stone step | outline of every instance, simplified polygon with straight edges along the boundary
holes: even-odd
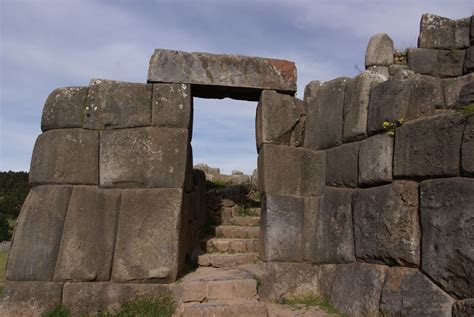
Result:
[[[205,300],[240,299],[253,299],[257,297],[257,282],[250,273],[242,270],[225,268],[225,269],[209,267],[199,267],[196,271],[189,274],[184,277],[179,284],[182,290],[182,302],[201,302]]]
[[[259,239],[242,239],[220,238],[213,238],[206,241],[205,248],[206,252],[211,253],[215,252],[238,253],[259,252]]]
[[[242,217],[236,216],[238,217],[231,217],[231,218],[227,220],[225,224],[230,225],[239,226],[243,226],[258,227],[260,223],[260,217]]]
[[[235,267],[244,264],[251,264],[256,262],[258,257],[258,253],[237,253],[233,254],[223,253],[209,253],[207,254],[203,254],[198,257],[198,264],[201,266],[211,266],[217,268],[224,268]]]
[[[317,306],[292,305],[284,305],[272,303],[266,303],[268,313],[268,317],[329,317],[336,317],[341,315],[337,314],[328,313],[323,310]]]
[[[260,228],[258,227],[233,226],[231,226],[221,225],[223,226],[219,226],[215,227],[215,233],[216,237],[223,238],[243,238],[247,239],[254,238],[259,238],[260,234]]]
[[[188,317],[206,317],[210,316],[217,317],[233,317],[237,316],[242,317],[262,317],[267,316],[267,309],[265,304],[255,299],[248,300],[211,300],[200,303],[196,302],[182,304],[179,310],[178,316]]]

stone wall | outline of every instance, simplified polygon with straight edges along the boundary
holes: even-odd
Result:
[[[52,307],[62,302],[74,305],[80,304],[81,295],[88,290],[100,291],[106,289],[120,290],[125,287],[132,293],[136,289],[144,293],[158,289],[151,284],[172,283],[184,268],[185,256],[198,242],[199,223],[208,213],[199,203],[205,196],[203,174],[192,170],[191,128],[192,124],[192,98],[189,84],[146,84],[128,83],[105,80],[92,80],[88,87],[61,88],[54,90],[46,100],[41,125],[43,133],[37,138],[31,162],[30,182],[33,186],[24,204],[15,234],[8,262],[6,298],[14,301],[25,288],[30,290],[29,304],[41,310]],[[48,288],[47,296],[39,291]]]
[[[474,79],[472,57],[474,35],[472,17],[455,21],[428,14],[422,16],[419,47],[406,51],[407,65],[402,65],[399,53],[394,51],[393,42],[387,34],[377,34],[370,39],[365,56],[366,71],[352,79],[344,77],[325,82],[313,81],[306,86],[303,100],[271,91],[263,91],[257,109],[257,144],[259,151],[259,182],[263,197],[261,233],[261,257],[265,261],[267,274],[262,279],[262,295],[274,300],[293,294],[314,292],[329,299],[336,307],[352,316],[371,316],[379,313],[395,316],[468,316],[474,309],[474,225],[473,133],[474,116],[468,116],[468,109],[473,106]]]

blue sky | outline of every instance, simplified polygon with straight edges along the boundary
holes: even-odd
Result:
[[[468,0],[426,1],[403,0],[393,1],[360,1],[260,0],[247,1],[201,0],[195,1],[107,0],[0,0],[0,170],[28,170],[34,143],[39,133],[42,107],[49,93],[57,87],[87,85],[92,77],[145,83],[149,59],[155,48],[237,54],[289,59],[295,61],[298,69],[298,96],[302,98],[305,85],[312,80],[327,80],[341,76],[353,76],[357,74],[354,64],[363,69],[366,44],[372,34],[387,32],[393,39],[397,48],[415,47],[422,13],[430,12],[452,18],[466,17],[472,14],[474,5]],[[254,122],[256,103],[237,101],[196,99],[193,143],[195,164],[205,162],[227,173],[236,168],[251,174],[256,165]]]

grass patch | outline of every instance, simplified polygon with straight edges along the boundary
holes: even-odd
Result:
[[[255,216],[255,213],[250,209],[240,205],[235,207],[235,212],[236,212],[238,216],[244,217],[249,216]]]
[[[16,219],[9,218],[7,219],[9,227],[8,230],[10,237],[13,235],[14,228],[16,224]]]
[[[212,181],[206,180],[205,185],[206,190],[218,189],[226,187],[227,184],[224,181],[220,180],[214,180]]]
[[[72,316],[71,312],[65,307],[63,306],[59,306],[50,311],[48,311],[42,314],[41,317],[67,317]]]
[[[144,297],[130,302],[123,305],[119,311],[114,313],[108,313],[98,312],[96,315],[100,317],[171,317],[174,313],[176,309],[176,303],[171,293],[167,293],[148,298]],[[70,310],[63,306],[60,306],[52,310],[46,312],[41,315],[41,317],[68,317],[72,316]]]
[[[5,282],[6,264],[8,256],[8,252],[6,251],[2,251],[4,252],[0,252],[0,294],[4,294],[3,293]]]
[[[306,294],[304,295],[298,295],[287,299],[283,299],[282,304],[293,306],[303,306],[307,307],[312,306],[316,306],[326,312],[331,314],[335,314],[342,317],[348,317],[336,309],[327,299],[317,296],[313,294]]]
[[[469,104],[462,109],[462,114],[463,112],[464,116],[469,117],[473,115],[474,115],[474,103],[471,103]]]

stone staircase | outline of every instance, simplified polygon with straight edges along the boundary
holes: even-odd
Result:
[[[246,264],[255,263],[258,258],[260,229],[259,225],[260,221],[260,208],[252,208],[243,210],[239,213],[237,208],[233,207],[223,213],[222,225],[213,228],[214,236],[201,241],[201,245],[206,253],[198,257],[198,265],[207,267],[224,268],[235,267],[239,265]]]

